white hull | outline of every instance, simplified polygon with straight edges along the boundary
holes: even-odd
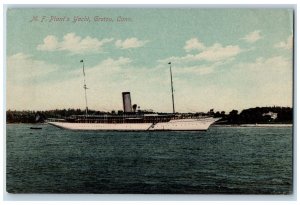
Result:
[[[60,128],[72,130],[82,130],[117,131],[172,131],[206,131],[212,123],[219,119],[213,118],[204,118],[202,119],[181,119],[171,120],[168,122],[160,122],[155,124],[151,123],[80,123],[58,122],[47,122],[50,124]]]

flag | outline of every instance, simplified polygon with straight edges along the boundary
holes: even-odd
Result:
[[[85,77],[84,65],[84,63],[83,66],[83,74]],[[83,62],[83,60],[79,61],[82,62],[83,63]]]

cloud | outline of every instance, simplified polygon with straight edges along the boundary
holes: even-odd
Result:
[[[106,66],[120,66],[127,65],[133,61],[130,58],[120,57],[119,58],[115,60],[111,58],[109,58],[105,60],[101,63],[101,65]]]
[[[292,59],[280,56],[274,56],[267,58],[258,58],[253,62],[245,63],[241,63],[233,67],[234,70],[229,77],[229,81],[236,83],[236,89],[240,89],[240,95],[241,103],[248,107],[267,105],[292,106],[292,102],[293,72],[293,68]]]
[[[6,82],[7,94],[7,107],[9,108],[22,110],[35,108],[36,109],[45,109],[43,107],[49,98],[49,88],[52,89],[52,86],[48,86],[48,91],[42,88],[41,88],[48,79],[49,74],[54,72],[59,69],[59,66],[52,64],[50,64],[40,60],[35,60],[32,56],[22,53],[18,53],[7,57],[7,70],[6,68],[7,76]],[[43,103],[40,102],[43,101]]]
[[[293,35],[290,35],[287,39],[286,41],[282,41],[274,45],[275,48],[280,48],[288,50],[291,50],[293,47]]]
[[[7,62],[7,108],[20,110],[29,109],[38,109],[40,110],[62,108],[77,108],[84,105],[83,78],[82,73],[82,69],[78,68],[67,72],[59,66],[47,63],[39,60],[35,60],[32,56],[22,53],[18,53],[8,57]],[[89,89],[88,94],[89,106],[103,110],[104,107],[121,107],[120,93],[124,85],[123,74],[128,69],[131,61],[130,58],[120,57],[115,59],[109,58],[100,62],[96,66],[86,67],[86,82]],[[56,72],[62,70],[65,72]],[[54,81],[52,78],[58,78]]]
[[[205,47],[203,43],[201,42],[196,38],[193,38],[187,41],[186,42],[185,46],[184,47],[185,51],[188,52],[194,50],[201,50],[205,49]]]
[[[56,36],[50,35],[46,36],[43,41],[43,44],[39,44],[37,47],[37,50],[46,51],[67,51],[73,54],[78,54],[88,52],[98,52],[102,51],[102,49],[103,45],[112,41],[113,41],[113,38],[107,38],[100,40],[96,38],[93,38],[89,36],[83,38],[80,36],[78,36],[74,33],[68,33],[64,36],[62,41],[58,41]]]
[[[48,35],[50,36],[45,37],[43,41],[45,43],[37,45],[37,50],[48,51],[53,51],[55,50],[59,47],[59,43],[56,37],[52,35]]]
[[[136,38],[128,38],[123,41],[122,40],[118,40],[115,42],[115,46],[121,49],[137,48],[140,47],[144,46],[148,41],[145,41],[139,40]]]
[[[204,75],[209,74],[213,72],[214,72],[214,70],[215,66],[211,65],[213,66],[194,66],[180,67],[176,68],[176,70],[173,69],[174,74],[181,74],[198,75]]]
[[[90,75],[93,75],[100,71],[106,74],[107,76],[109,72],[112,75],[122,70],[122,67],[128,66],[132,61],[130,58],[120,57],[117,59],[109,58],[102,61],[96,65],[90,68],[89,69],[88,67],[86,72],[90,73]]]
[[[18,53],[13,55],[12,55],[7,58],[7,72],[8,82],[12,81],[16,83],[20,83],[20,82],[33,79],[41,76],[45,76],[45,75],[58,69],[58,66],[49,64],[43,61],[33,59],[32,56],[24,54],[25,53]]]
[[[200,65],[186,66],[176,66],[175,69],[173,69],[174,74],[178,74],[183,75],[188,74],[186,75],[193,76],[204,75],[213,73],[218,67],[223,66],[231,61],[229,60],[230,61],[220,62],[208,63],[207,65],[203,65],[199,66]]]
[[[164,63],[169,62],[169,61],[177,63],[183,63],[197,61],[203,61],[214,62],[221,61],[230,60],[242,52],[242,49],[238,46],[240,45],[230,45],[224,46],[220,43],[216,43],[211,46],[206,46],[197,39],[195,38],[186,41],[184,48],[187,51],[195,50],[198,50],[199,52],[195,54],[188,54],[184,56],[180,57],[173,56],[166,59],[160,60],[157,62]]]
[[[249,43],[253,43],[257,41],[262,38],[261,34],[259,33],[262,31],[256,30],[252,32],[246,35],[246,36],[240,39],[244,40]]]
[[[281,56],[275,56],[268,58],[257,58],[256,61],[231,65],[227,71],[207,76],[223,66],[225,62],[209,62],[204,65],[173,65],[173,75],[175,94],[176,111],[182,112],[197,111],[207,111],[212,108],[229,111],[234,108],[239,110],[243,108],[268,105],[277,105],[288,106],[292,105],[292,60]],[[145,67],[135,66],[130,58],[121,57],[117,58],[108,58],[91,67],[86,66],[86,77],[88,100],[88,105],[90,109],[110,111],[122,109],[122,100],[121,93],[125,91],[131,91],[132,102],[138,104],[143,109],[152,109],[156,111],[167,112],[172,112],[172,103],[170,93],[170,76],[168,66],[160,64],[154,67]],[[40,83],[35,80],[48,81],[49,71],[56,71],[60,67],[32,58],[34,57],[21,53],[9,56],[7,62],[7,108],[20,110],[29,109],[37,109],[42,110],[62,108],[85,108],[82,70],[79,68],[65,73],[69,78],[49,83]],[[35,83],[22,85],[19,81],[33,81]]]
[[[212,46],[207,48],[198,54],[190,57],[192,58],[190,59],[197,60],[215,61],[219,61],[223,60],[228,59],[237,55],[242,51],[240,47],[237,45],[233,45],[223,46],[220,44],[216,43]]]
[[[251,63],[241,63],[237,66],[241,69],[245,69],[250,70],[255,73],[262,73],[267,74],[263,72],[271,72],[275,74],[279,74],[285,72],[289,72],[292,76],[292,71],[293,67],[292,66],[292,62],[290,59],[282,57],[283,56],[273,56],[275,57],[265,58],[261,58],[261,57],[256,59],[255,62]],[[268,76],[264,76],[265,80]]]

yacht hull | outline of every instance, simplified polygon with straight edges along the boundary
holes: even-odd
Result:
[[[202,119],[175,119],[168,122],[148,123],[85,123],[79,122],[81,123],[61,122],[47,122],[50,124],[57,127],[70,130],[86,130],[109,131],[206,131],[212,123],[219,119],[213,118],[204,118]]]

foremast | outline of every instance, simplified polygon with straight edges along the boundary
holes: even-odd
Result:
[[[170,65],[170,71],[171,85],[172,99],[173,110],[173,114],[175,114],[175,110],[174,99],[174,93],[173,84],[172,75],[171,62],[167,63]]]
[[[85,97],[85,102],[86,106],[85,113],[87,119],[88,114],[88,110],[87,95],[87,91],[86,90],[88,89],[86,85],[85,73],[84,66],[84,61],[83,60],[79,61],[82,63],[83,67],[83,72],[84,84],[83,89],[84,87]]]

